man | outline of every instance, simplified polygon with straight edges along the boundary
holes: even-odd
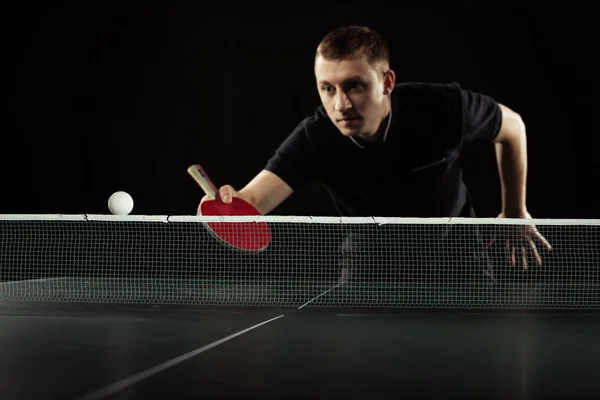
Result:
[[[388,48],[379,35],[367,27],[347,26],[333,31],[326,35],[317,48],[314,65],[317,88],[322,103],[313,114],[303,119],[281,145],[262,171],[238,192],[228,184],[219,189],[223,202],[229,202],[234,195],[252,203],[265,215],[314,178],[319,180],[329,192],[337,209],[343,216],[441,217],[474,216],[468,192],[463,180],[459,157],[461,150],[470,143],[485,142],[495,145],[502,188],[502,210],[499,216],[509,218],[532,218],[525,207],[527,162],[525,126],[517,113],[487,96],[462,89],[458,84],[396,83],[394,70],[390,70]],[[510,233],[511,241],[507,246],[512,265],[519,256],[527,269],[526,249],[530,247],[539,265],[541,261],[534,239],[550,250],[550,245],[533,226],[524,225],[517,234]]]

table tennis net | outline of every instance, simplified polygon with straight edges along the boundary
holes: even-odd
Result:
[[[226,306],[450,308],[506,308],[581,309],[600,308],[600,220],[515,220],[472,218],[346,218],[265,216],[259,217],[117,216],[90,215],[0,215],[0,301],[173,304]],[[246,252],[232,248],[216,239],[205,226],[211,220],[229,224],[268,222],[272,232],[271,245],[259,252]],[[527,255],[528,269],[523,268],[521,247],[532,248],[523,238],[524,229],[535,229],[552,245],[549,251],[538,241],[534,242],[543,263],[539,266],[530,250]],[[507,240],[517,245],[514,268],[505,247]]]

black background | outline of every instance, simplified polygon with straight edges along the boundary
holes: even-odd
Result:
[[[209,3],[148,2],[144,4],[85,2],[50,6],[21,3],[5,10],[4,61],[8,103],[2,138],[2,191],[0,213],[108,213],[107,200],[117,189],[129,192],[135,200],[134,214],[193,215],[203,192],[186,173],[188,165],[200,162],[217,185],[228,183],[240,188],[263,168],[268,158],[299,121],[319,104],[312,68],[315,47],[326,32],[344,24],[364,24],[378,30],[390,45],[392,62],[399,81],[459,82],[464,88],[484,92],[521,114],[527,126],[529,151],[528,209],[536,218],[600,218],[596,189],[599,179],[597,128],[592,124],[597,108],[593,89],[597,73],[592,60],[596,53],[595,24],[591,10],[569,2],[568,8],[487,2],[452,2],[448,5],[365,2],[361,5],[286,5],[219,6]],[[493,147],[480,147],[465,154],[466,175],[480,216],[496,216],[500,209],[500,190]],[[293,196],[272,213],[303,215],[336,215],[326,192],[316,183]]]

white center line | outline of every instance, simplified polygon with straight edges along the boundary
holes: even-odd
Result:
[[[81,397],[77,400],[91,400],[102,399],[153,375],[163,371],[199,354],[208,350],[245,333],[282,317],[285,315],[281,315],[243,330],[223,338],[204,346],[184,354],[128,377],[111,384]]]
[[[337,284],[319,295],[312,299],[307,302],[298,308],[299,309],[301,309],[315,300],[324,295],[343,284],[345,282],[341,282]]]

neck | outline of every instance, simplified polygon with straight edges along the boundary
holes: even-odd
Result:
[[[384,116],[381,121],[375,133],[371,135],[366,136],[362,136],[358,138],[361,142],[368,143],[380,143],[385,141],[391,121],[390,120],[392,116],[391,109],[390,101],[385,102],[385,107]]]

